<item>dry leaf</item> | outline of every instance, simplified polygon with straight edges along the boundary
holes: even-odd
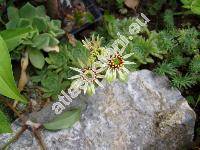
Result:
[[[77,40],[75,39],[74,35],[71,34],[67,34],[68,39],[70,44],[72,44],[75,48]]]
[[[29,63],[28,56],[28,52],[25,52],[24,57],[22,57],[21,62],[21,72],[20,79],[18,84],[18,88],[20,92],[23,90],[28,81],[28,77],[26,73],[26,69],[27,69]]]
[[[53,46],[51,47],[45,47],[43,50],[46,52],[53,52],[51,51],[55,52],[59,52],[59,46]]]
[[[139,4],[139,0],[125,0],[124,2],[126,6],[134,10],[136,10],[136,9]]]

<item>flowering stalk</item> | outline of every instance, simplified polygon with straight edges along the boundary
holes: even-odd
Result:
[[[96,39],[93,34],[91,41],[87,39],[83,40],[83,46],[88,49],[88,50],[90,54],[87,66],[83,67],[80,69],[71,67],[71,69],[79,73],[79,74],[68,79],[70,79],[74,80],[71,85],[70,90],[76,90],[74,91],[80,90],[78,91],[83,90],[84,95],[85,94],[92,95],[95,93],[95,87],[98,86],[103,87],[102,83],[101,85],[101,80],[104,78],[110,83],[117,79],[118,78],[122,81],[126,81],[128,76],[129,70],[124,65],[135,64],[134,62],[130,62],[125,60],[134,54],[133,53],[124,55],[123,54],[125,50],[124,49],[120,51],[118,50],[114,51],[110,51],[104,47],[101,46],[101,42],[102,38],[97,37]]]

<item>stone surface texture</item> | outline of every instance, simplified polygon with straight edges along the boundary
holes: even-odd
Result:
[[[48,150],[152,150],[158,150],[183,149],[190,145],[194,135],[195,114],[179,91],[170,87],[168,79],[165,77],[161,77],[154,75],[151,71],[145,70],[130,73],[128,83],[122,83],[118,81],[111,84],[103,83],[105,88],[99,88],[96,90],[96,94],[90,97],[86,96],[81,96],[77,98],[76,102],[81,102],[85,105],[80,122],[77,122],[71,129],[67,129],[55,132],[50,132],[43,129],[42,134]],[[9,149],[14,150],[38,150],[39,148],[36,140],[32,136],[31,131],[26,131],[17,142],[11,145]],[[51,107],[48,107],[35,115],[35,118],[41,121],[51,119],[54,117]],[[11,134],[5,134],[0,136],[0,147],[13,135]],[[16,120],[13,124],[13,130],[20,130]]]

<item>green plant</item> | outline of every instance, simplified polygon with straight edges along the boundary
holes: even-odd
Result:
[[[175,75],[177,70],[175,68],[171,63],[167,63],[165,62],[161,64],[159,64],[159,65],[155,70],[156,73],[163,76],[164,75],[171,75],[171,76]]]
[[[5,42],[0,35],[0,47],[1,45],[0,51],[1,55],[0,56],[0,65],[1,63],[0,70],[0,93],[5,96],[18,101],[25,102],[27,101],[19,92],[15,84],[15,83],[12,71],[10,56],[8,50],[8,49]]]
[[[194,73],[200,73],[200,55],[198,55],[194,56],[194,57],[190,63],[189,66],[191,72]]]
[[[21,28],[9,29],[1,31],[0,34],[6,43],[7,45],[7,49],[8,47],[9,52],[13,50],[18,46],[23,43],[24,40],[30,37],[32,37],[32,35],[36,32],[38,31],[36,30],[31,27],[24,27],[26,28]]]
[[[199,41],[200,43],[198,36],[199,36],[199,32],[194,28],[189,28],[187,29],[181,29],[175,32],[174,31],[167,33],[172,35],[173,39],[171,40],[175,40],[174,45],[173,43],[173,48],[169,49],[167,58],[166,56],[165,58],[165,62],[159,65],[158,66],[155,70],[155,72],[161,75],[167,75],[171,79],[172,83],[173,86],[183,90],[196,84],[199,82],[199,75],[200,70],[199,65],[200,62],[199,57]]]
[[[108,4],[108,3],[115,8],[120,9],[124,7],[124,0],[97,0],[98,3],[103,6]]]
[[[11,62],[11,61],[6,43],[5,42],[1,36],[0,37],[0,54],[1,52],[0,59],[0,94],[17,101],[20,101],[26,103],[27,101],[20,93],[15,84],[15,83],[12,71]],[[0,111],[0,133],[11,132],[11,128],[7,120],[7,119],[4,114]]]
[[[22,8],[18,9],[14,7],[9,7],[8,10],[8,17],[9,21],[6,25],[7,30],[8,29],[14,29],[19,28],[30,27],[36,30],[36,32],[29,37],[24,38],[22,44],[20,48],[21,51],[23,49],[28,51],[30,60],[33,66],[39,69],[42,69],[44,65],[45,61],[43,60],[45,59],[41,51],[40,52],[41,49],[47,52],[52,51],[57,51],[59,50],[57,46],[60,42],[56,39],[64,34],[64,32],[61,28],[61,22],[58,20],[52,20],[46,15],[44,6],[40,6],[36,7],[33,6],[29,3],[25,4]]]
[[[124,0],[116,0],[116,4],[118,8],[123,8],[124,4]]]
[[[57,130],[69,128],[73,126],[75,122],[78,122],[76,121],[80,120],[80,118],[81,110],[79,109],[75,109],[68,111],[64,113],[60,116],[53,120],[49,123],[45,123],[44,126],[46,129],[54,131]],[[67,121],[67,125],[66,123]]]
[[[172,78],[172,84],[173,86],[178,88],[181,89],[186,89],[193,86],[195,83],[196,85],[196,80],[195,79],[192,75],[186,74],[185,76],[177,75]]]
[[[185,8],[190,9],[192,13],[199,15],[200,15],[200,0],[181,0],[181,1],[183,4],[183,6],[181,7]]]
[[[131,65],[129,69],[134,70],[145,64],[154,63],[155,59],[160,62],[155,69],[155,72],[161,75],[167,75],[171,80],[173,86],[177,87],[182,90],[189,87],[193,86],[195,84],[199,83],[199,45],[200,47],[199,31],[194,28],[180,29],[173,28],[170,30],[163,30],[159,32],[146,30],[148,28],[144,28],[138,35],[133,36],[132,40],[129,41],[129,44],[125,51],[128,53],[133,53],[135,54],[128,59],[137,63],[135,65]],[[131,23],[135,21],[135,18],[129,19],[122,19],[124,20],[115,19],[113,16],[107,15],[104,18],[104,28],[100,28],[95,34],[99,33],[103,35],[107,41],[112,38],[116,39],[118,37],[117,34],[119,32],[124,34],[127,38],[129,37],[128,28]],[[105,45],[109,45],[111,43],[104,42]]]
[[[127,46],[126,51],[128,53],[134,53],[134,55],[128,59],[137,63],[135,64],[137,65],[133,65],[128,69],[134,70],[142,64],[154,63],[153,57],[157,57],[161,59],[162,59],[163,55],[167,53],[167,51],[173,47],[173,40],[170,40],[174,37],[172,37],[168,34],[164,32],[156,33],[158,32],[152,31],[151,32],[146,28],[148,27],[143,27],[140,32],[139,35],[136,35],[132,36],[132,40],[129,41],[129,45]],[[120,20],[121,19],[116,19],[112,16],[108,15],[104,15],[104,27],[99,29],[95,34],[99,34],[104,36],[106,40],[107,41],[111,41],[110,43],[106,42],[103,43],[107,46],[111,44],[113,40],[111,39],[117,39],[118,37],[117,33],[119,32],[121,34],[129,38],[130,34],[129,31],[129,27],[131,24],[136,22],[136,18],[131,18],[127,19],[127,18]],[[146,38],[142,37],[144,36],[148,37]]]
[[[127,37],[131,36],[130,35],[129,31],[129,27],[132,23],[136,23],[136,19],[138,18],[130,17],[131,18],[118,19],[111,15],[107,14],[105,14],[104,17],[104,30],[105,30],[107,31],[103,31],[107,33],[107,36],[109,36],[111,43],[113,39],[117,39],[118,37],[117,33],[119,32],[120,33],[126,36]],[[147,26],[141,28],[142,31],[140,32],[143,32],[147,30]],[[101,33],[97,33],[100,35],[101,37]]]
[[[10,126],[10,123],[9,123],[7,118],[6,117],[3,113],[3,111],[2,113],[0,109],[0,134],[4,133],[8,133],[12,132],[12,130]]]
[[[71,70],[70,67],[81,67],[83,63],[84,64],[87,64],[88,58],[88,50],[84,47],[80,41],[77,41],[76,46],[77,47],[73,47],[70,43],[62,44],[60,46],[60,52],[58,53],[48,53],[48,55],[45,59],[46,63],[47,61],[48,66],[46,67],[41,71],[37,71],[37,75],[32,77],[32,80],[34,83],[41,84],[42,88],[42,90],[44,93],[43,97],[52,97],[55,101],[61,90],[68,89],[71,83],[71,81],[67,78],[69,78],[74,75],[74,71]]]
[[[158,11],[160,11],[162,7],[167,1],[168,0],[155,0],[151,3],[151,7],[148,5],[147,4],[148,9],[149,10],[147,10],[149,14],[154,15],[156,15]]]
[[[165,25],[167,28],[171,28],[174,27],[174,13],[171,9],[167,9],[167,11],[166,9],[163,15],[163,20],[165,24]]]

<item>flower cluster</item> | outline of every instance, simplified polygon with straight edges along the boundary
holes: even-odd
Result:
[[[95,92],[95,87],[98,86],[103,87],[102,83],[101,85],[101,80],[105,78],[109,83],[110,83],[117,79],[118,78],[122,81],[126,81],[128,76],[129,70],[124,66],[131,64],[136,64],[133,62],[126,61],[126,59],[133,55],[133,53],[129,54],[123,55],[125,49],[123,49],[119,51],[119,49],[115,50],[111,50],[101,46],[101,42],[102,38],[97,37],[97,39],[93,35],[91,41],[87,39],[83,40],[83,46],[89,50],[89,54],[90,54],[87,65],[80,69],[78,68],[70,68],[73,70],[78,72],[78,75],[76,75],[70,78],[70,79],[74,80],[71,85],[70,90],[75,90],[75,91],[79,90],[79,91],[83,90],[84,94],[86,93],[89,95],[93,95]]]

